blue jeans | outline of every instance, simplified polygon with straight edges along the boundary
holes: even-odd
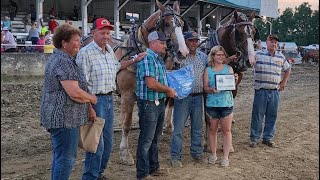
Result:
[[[137,172],[137,178],[141,178],[146,176],[156,171],[160,167],[159,162],[158,156],[159,144],[159,139],[162,132],[164,117],[165,106],[164,105],[164,99],[158,101],[161,103],[157,106],[153,101],[149,101],[137,99],[137,103],[139,111],[138,111],[140,132],[138,142],[137,152],[136,156],[137,160],[136,164]]]
[[[265,117],[265,125],[263,131],[263,140],[271,140],[275,134],[276,124],[277,112],[279,107],[280,101],[280,92],[277,90],[258,89],[260,90],[255,90],[255,92],[252,112],[251,131],[250,137],[251,141],[256,141],[261,138],[263,122],[263,121]]]
[[[84,165],[84,170],[82,178],[84,180],[92,180],[96,179],[102,175],[107,166],[112,149],[113,139],[114,134],[113,127],[114,123],[113,100],[113,96],[103,95],[97,95],[97,104],[93,106],[97,116],[105,119],[105,123],[98,147],[96,153],[86,152],[86,155]]]
[[[78,145],[79,141],[79,128],[73,128],[69,129],[65,128],[54,128],[49,130],[53,147],[53,156],[51,174],[51,179],[54,180],[68,180],[70,175],[76,158]]]
[[[203,95],[193,96],[189,95],[189,96],[183,99],[174,99],[174,112],[173,119],[174,129],[171,142],[171,160],[181,160],[182,156],[183,134],[183,130],[188,117],[190,114],[191,122],[191,142],[190,151],[192,157],[197,157],[203,154],[202,138],[203,118]]]

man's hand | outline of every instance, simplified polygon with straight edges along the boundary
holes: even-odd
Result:
[[[134,62],[138,62],[142,60],[147,54],[146,52],[141,52],[143,53],[139,53],[134,59]]]
[[[285,81],[281,81],[279,85],[279,91],[283,91],[285,89],[286,83]]]
[[[167,96],[173,98],[174,98],[178,95],[176,95],[176,91],[172,88],[169,88],[169,89],[166,93]]]
[[[96,117],[96,113],[91,104],[89,106],[89,120],[93,122],[95,121],[97,116]]]

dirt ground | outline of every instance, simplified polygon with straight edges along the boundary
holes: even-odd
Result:
[[[169,160],[170,134],[165,134],[161,137],[160,150],[160,160],[161,166],[169,169],[169,176],[157,179],[182,180],[227,179],[309,179],[319,179],[319,68],[315,65],[294,65],[287,87],[282,94],[282,102],[278,116],[277,131],[274,140],[279,148],[270,148],[260,143],[256,149],[248,147],[249,129],[253,97],[253,84],[252,69],[247,70],[239,89],[238,96],[235,101],[235,116],[236,122],[233,126],[233,144],[236,151],[230,155],[230,167],[222,168],[217,165],[210,166],[204,161],[199,163],[192,161],[189,152],[190,143],[189,128],[185,128],[183,155],[183,168],[175,169],[170,167]],[[50,167],[52,156],[51,142],[49,135],[39,124],[39,107],[42,79],[35,78],[31,79],[11,78],[6,77],[1,80],[1,180],[10,179],[50,179]],[[111,180],[128,180],[135,179],[135,166],[126,166],[119,163],[119,154],[120,132],[115,132],[115,142],[109,165],[105,173]],[[83,165],[84,151],[80,150],[70,179],[80,179]],[[130,139],[131,151],[135,155],[139,130],[133,130]],[[119,124],[119,98],[115,98],[115,113],[117,124]],[[218,139],[221,148],[221,132]],[[220,147],[218,157],[223,155]],[[137,121],[137,113],[133,116]]]

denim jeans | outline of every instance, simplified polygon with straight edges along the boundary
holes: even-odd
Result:
[[[263,140],[271,140],[275,134],[276,124],[277,112],[279,107],[280,101],[280,93],[278,90],[274,90],[258,89],[260,90],[255,90],[255,92],[252,113],[251,130],[250,137],[251,141],[256,141],[261,138],[262,131],[263,125],[263,121],[265,118],[265,125],[263,131]]]
[[[70,175],[76,158],[79,139],[79,128],[54,128],[49,130],[49,131],[51,135],[51,139],[53,148],[53,156],[51,174],[51,179],[54,180],[68,180]]]
[[[137,152],[136,156],[137,160],[136,164],[137,172],[137,178],[141,178],[146,176],[156,171],[160,167],[159,162],[158,156],[159,144],[159,139],[162,132],[163,125],[164,119],[164,110],[165,112],[164,100],[159,100],[160,104],[157,106],[154,102],[150,101],[142,100],[138,99],[137,102],[139,113],[138,111],[140,132],[138,142]]]
[[[181,160],[182,156],[183,135],[183,131],[184,127],[189,115],[191,119],[191,141],[190,152],[192,157],[196,157],[203,154],[202,138],[203,118],[203,95],[193,96],[189,95],[189,96],[183,99],[174,99],[174,112],[173,119],[174,129],[171,142],[171,160]]]
[[[93,106],[97,116],[105,119],[105,122],[102,134],[101,135],[99,144],[96,153],[86,152],[86,155],[84,165],[84,170],[82,178],[84,180],[92,180],[96,179],[102,175],[107,166],[112,149],[113,139],[114,134],[113,127],[114,122],[113,101],[113,96],[103,95],[99,95],[97,98],[97,104]]]

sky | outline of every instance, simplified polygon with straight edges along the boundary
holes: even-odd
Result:
[[[281,12],[285,10],[288,6],[289,7],[294,9],[296,7],[297,7],[303,3],[303,2],[307,2],[311,5],[311,9],[314,10],[318,10],[319,6],[319,0],[278,0],[278,9],[279,7]]]

